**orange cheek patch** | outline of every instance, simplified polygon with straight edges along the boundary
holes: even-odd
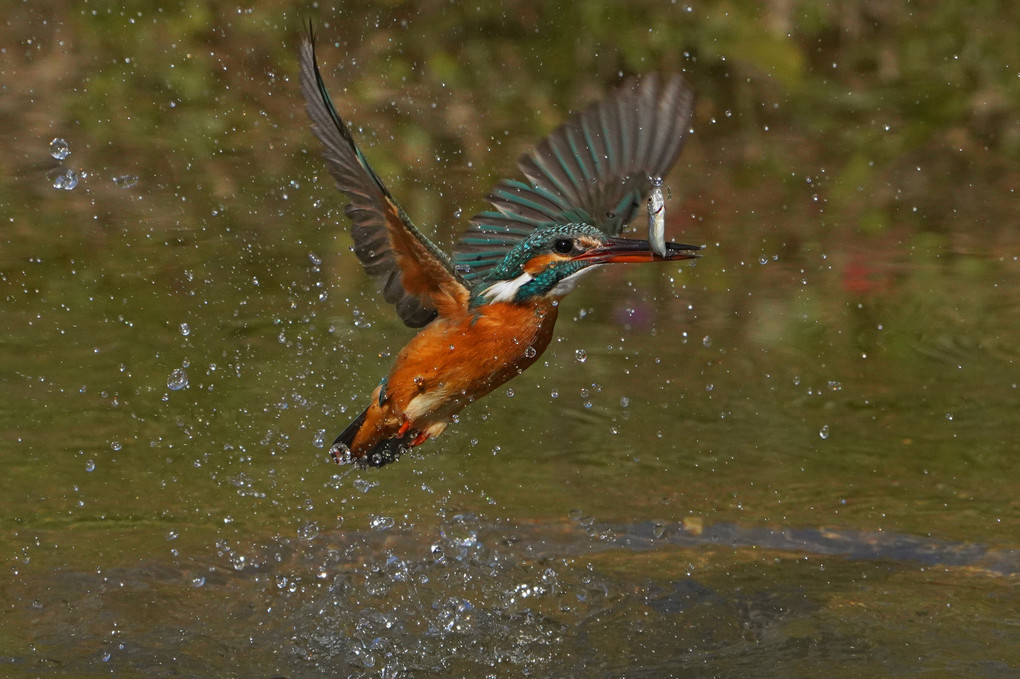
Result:
[[[523,265],[522,269],[531,276],[536,276],[548,268],[553,262],[565,261],[569,258],[551,253],[534,257]]]

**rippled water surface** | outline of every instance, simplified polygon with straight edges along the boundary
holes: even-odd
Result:
[[[1019,566],[1020,241],[1016,219],[1020,157],[1017,17],[950,2],[935,10],[746,3],[618,6],[422,7],[293,8],[275,2],[265,8],[67,9],[29,4],[12,11],[0,60],[1,215],[0,500],[0,675],[527,677],[1015,676],[1020,670]],[[380,176],[423,229],[448,249],[495,180],[515,173],[515,158],[568,114],[610,90],[622,73],[682,69],[700,95],[692,138],[667,184],[667,236],[707,246],[696,266],[618,267],[591,275],[562,305],[556,338],[538,365],[464,412],[448,432],[384,469],[362,470],[333,466],[324,446],[353,418],[410,334],[376,293],[351,252],[347,223],[306,122],[296,80],[296,46],[307,18],[315,20],[326,78]]]

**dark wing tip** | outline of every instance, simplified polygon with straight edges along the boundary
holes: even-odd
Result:
[[[300,54],[300,85],[313,131],[322,144],[324,161],[338,189],[347,195],[349,201],[344,210],[354,224],[351,231],[355,252],[367,272],[381,284],[386,300],[394,305],[399,316],[409,327],[422,327],[436,316],[436,291],[427,285],[422,290],[421,279],[430,275],[455,287],[464,285],[445,255],[414,226],[375,173],[358,147],[348,127],[335,108],[326,87],[316,59],[313,25],[309,22],[308,33],[302,42]],[[420,281],[412,291],[408,281]],[[398,249],[404,254],[398,257]]]

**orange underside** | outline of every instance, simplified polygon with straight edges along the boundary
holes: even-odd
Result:
[[[383,403],[379,404],[379,387],[375,390],[363,424],[352,442],[351,454],[358,458],[368,455],[380,442],[414,433],[409,445],[418,445],[431,436],[440,433],[453,416],[471,402],[483,396],[531,366],[545,350],[550,340],[558,309],[545,300],[526,305],[505,303],[488,304],[452,317],[441,316],[422,329],[398,355],[386,382]]]

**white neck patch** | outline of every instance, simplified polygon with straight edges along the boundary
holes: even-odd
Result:
[[[512,280],[498,281],[481,292],[481,295],[491,302],[510,302],[514,300],[519,289],[524,285],[533,280],[533,276],[525,272]]]

